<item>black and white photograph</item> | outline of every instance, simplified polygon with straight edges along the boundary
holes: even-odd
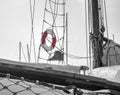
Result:
[[[0,95],[120,95],[120,11],[120,0],[0,0]]]

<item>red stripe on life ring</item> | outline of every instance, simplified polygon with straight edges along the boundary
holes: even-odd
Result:
[[[46,42],[47,32],[45,31],[42,36],[42,44],[45,44]]]
[[[56,43],[56,37],[52,38],[52,48],[54,48]]]

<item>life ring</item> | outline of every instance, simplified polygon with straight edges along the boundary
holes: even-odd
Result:
[[[43,33],[41,41],[42,46],[46,51],[50,51],[55,47],[56,43],[56,38],[55,34],[52,29],[48,29]],[[51,46],[47,46],[46,43],[46,39],[48,34],[52,35],[52,39]]]

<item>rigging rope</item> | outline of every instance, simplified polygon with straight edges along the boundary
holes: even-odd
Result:
[[[53,13],[47,9],[45,9],[47,12],[57,16],[57,15],[60,16],[64,16],[64,14],[56,14],[54,11]],[[55,21],[54,20],[54,22],[55,22]],[[54,24],[53,23],[53,25],[54,25]]]
[[[105,27],[106,25],[107,38],[108,36],[108,31],[107,18],[106,9],[105,0],[104,1],[103,3],[103,0],[98,0],[98,4],[99,18],[99,31],[101,36],[99,38],[102,42],[103,39],[101,37],[105,30],[104,26],[104,22],[106,24]],[[88,8],[88,14],[89,18],[88,16],[89,22],[88,21],[89,25],[89,31],[92,33],[89,33],[93,36],[93,40],[92,40],[91,39],[92,37],[90,37],[90,40],[92,41],[92,44],[93,42],[92,46],[91,46],[89,46],[89,52],[90,56],[91,54],[91,48],[92,47],[92,51],[93,57],[94,55],[93,64],[97,58],[97,56],[98,52],[97,54],[95,53],[97,49],[97,48],[101,48],[99,47],[94,46],[94,43],[98,46],[99,43],[95,41],[94,41],[93,26],[93,21],[92,23],[93,19],[92,16],[93,18],[92,13],[92,7],[89,6],[92,5],[91,0],[88,0],[88,5],[89,3]],[[91,43],[90,41],[89,44],[90,45]],[[90,61],[91,63],[91,58]]]
[[[42,33],[43,35],[45,21],[45,17],[46,13],[45,8],[46,10],[47,2],[49,0],[46,0],[45,3],[44,13],[43,18],[42,31]],[[37,64],[39,62],[40,52],[41,48],[41,44],[40,43],[39,48],[37,60]],[[42,36],[41,37],[42,39]]]
[[[52,0],[48,0],[55,4],[61,5],[65,5],[64,1],[63,3],[57,3]]]
[[[88,26],[87,13],[87,1],[85,0],[85,25],[86,29],[85,27],[86,35],[86,52],[87,58],[88,56],[88,37],[87,39],[88,35]],[[88,58],[87,59],[87,65],[89,68]]]
[[[104,9],[105,19],[105,25],[106,23],[105,27],[106,26],[107,38],[109,38],[108,28],[108,24],[107,21],[108,23],[107,19],[108,21],[107,15],[106,2],[107,1],[103,0],[104,2],[103,1],[104,5]]]
[[[53,20],[52,26],[53,24],[52,29],[54,29],[53,25],[54,26],[55,26],[56,33],[57,35],[58,40],[59,38],[56,25],[55,20],[56,22],[57,15],[54,15],[58,13],[58,6],[59,0],[55,1],[57,0],[55,0],[54,8],[54,13],[53,11],[52,6],[50,0],[49,0],[50,10],[51,8],[51,13],[53,13],[55,14],[52,14]],[[59,41],[59,48],[61,46]]]
[[[30,0],[29,1],[30,7],[31,21],[31,33],[30,46],[30,61],[31,59],[31,55],[32,41],[33,41],[34,55],[35,63],[36,61],[36,55],[35,44],[34,31],[34,22],[35,8],[35,0],[33,2],[33,7],[32,5],[32,1]]]
[[[24,59],[25,59],[25,62],[27,62],[27,61],[24,51],[22,44],[21,47]]]
[[[65,18],[65,13],[63,12],[64,13],[60,12],[62,13],[58,13],[59,9],[58,10],[59,6],[59,5],[65,7],[65,1],[64,3],[65,0],[62,2],[59,1],[61,0],[53,0],[55,1],[51,0],[46,0],[45,4],[44,13],[43,21],[42,30],[42,34],[43,36],[43,32],[47,29],[44,29],[46,23],[47,24],[51,27],[47,27],[49,30],[49,28],[54,30],[55,33],[57,37],[57,41],[59,49],[63,51],[61,52],[65,51],[63,50],[64,48],[62,44],[61,41],[64,40],[65,25],[65,20],[64,22]],[[58,16],[62,16],[63,18],[64,19],[60,21],[62,22],[63,20],[63,25],[58,26],[56,21],[59,21],[57,20],[56,20]],[[52,23],[47,21],[45,17],[46,17],[46,13],[50,13],[52,16],[52,20],[51,18],[52,22]],[[63,29],[63,37],[59,36],[58,32],[59,28]],[[40,57],[40,53],[41,45],[39,46],[38,59]],[[50,53],[54,52],[52,51],[49,53],[50,52],[46,52],[50,55]],[[49,42],[49,38],[48,40],[49,37],[47,37],[47,41]],[[49,8],[47,8],[47,3],[49,6]],[[63,10],[64,12],[64,7]]]
[[[45,23],[51,26],[51,27],[56,29],[56,32],[58,39],[57,41],[59,41],[59,38],[61,41],[61,37],[60,39],[57,32],[57,27],[61,27],[65,28],[65,20],[64,22],[65,18],[63,18],[63,26],[56,26],[56,20],[57,16],[65,16],[65,12],[64,14],[65,10],[64,8],[66,7],[65,6],[65,0],[61,3],[61,2],[58,1],[60,0],[55,0],[53,3],[52,0],[49,0],[50,10],[51,11],[48,10],[46,6],[47,6],[47,0],[46,1],[44,13],[43,21],[42,32],[43,34],[44,24]],[[63,49],[65,48],[60,48],[56,46],[55,45],[56,49],[57,49],[68,57],[75,59],[85,59],[89,60],[87,59],[92,57],[87,57],[89,56],[85,57],[76,56],[74,55],[65,53]],[[52,14],[53,21],[51,25],[47,20],[46,22],[45,18],[46,12],[48,12]],[[63,11],[63,14],[58,14],[58,5],[61,4],[63,3],[64,6],[62,7],[64,7],[63,9],[64,13]],[[48,60],[41,57],[38,55],[38,58],[40,58],[44,60]],[[55,4],[54,5],[54,7],[52,7],[51,3]],[[52,42],[48,39],[47,38],[48,42],[50,42],[50,43]],[[64,37],[62,37],[63,39],[64,41]],[[50,51],[50,55],[52,54]],[[65,31],[64,28],[63,31]],[[49,52],[47,52],[48,53],[49,55]],[[60,43],[59,44],[60,46]]]
[[[93,56],[92,55],[93,53],[92,47],[93,47],[91,42],[90,33],[94,32],[93,31],[93,24],[92,20],[93,22],[92,13],[92,6],[91,8],[92,3],[91,0],[88,0],[88,23],[89,37],[89,56]],[[90,64],[90,71],[92,68],[92,61],[91,57],[90,58],[89,60]],[[92,53],[91,54],[91,52],[92,52]]]
[[[66,54],[68,53],[64,52],[56,46],[55,46],[58,50],[67,56],[74,59],[84,59],[91,58],[91,55],[90,57],[86,56],[88,57],[83,57],[77,56],[70,54]],[[49,39],[47,40],[51,43],[52,43]],[[48,52],[47,52],[48,54],[50,53]]]
[[[63,6],[63,15],[64,13],[63,20],[63,27],[64,25],[63,30],[63,36],[62,47],[61,47],[63,50],[64,52],[64,44],[65,36],[64,38],[65,32],[66,31],[67,32],[65,28],[65,26],[68,27],[64,24],[66,23],[65,20],[65,15],[66,9],[65,11],[66,7],[65,9],[66,0],[63,0],[64,5]],[[67,65],[69,64],[67,63],[66,63]],[[66,32],[66,34],[67,34],[67,33]],[[66,44],[67,46],[67,43]]]
[[[59,27],[63,28],[65,26],[55,26],[51,24],[45,20],[43,20],[44,22],[52,27]]]

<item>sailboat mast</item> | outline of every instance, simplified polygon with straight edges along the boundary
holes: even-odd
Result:
[[[99,23],[100,25],[99,20],[99,11],[98,4],[99,6],[98,2],[99,4],[99,0],[91,0],[92,6],[92,11],[93,23],[93,27],[92,40],[93,48],[92,46],[93,50],[93,55],[94,59],[93,64],[94,64],[93,68],[101,67],[102,65],[102,57],[103,53],[102,46],[103,42],[100,38],[102,37],[100,36],[104,36],[100,33],[99,29],[100,31],[100,27]]]
[[[66,65],[68,65],[68,13],[66,13]]]

